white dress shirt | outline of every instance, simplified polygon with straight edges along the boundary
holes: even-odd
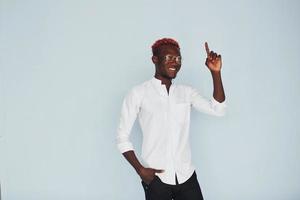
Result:
[[[152,79],[134,87],[126,96],[123,102],[119,126],[117,132],[117,145],[120,152],[123,153],[130,150],[134,150],[133,146],[129,139],[132,127],[137,117],[138,117],[143,136],[141,157],[144,167],[149,167],[157,169],[163,169],[164,173],[155,173],[164,183],[168,184],[175,185],[175,173],[180,184],[189,179],[194,172],[195,168],[191,160],[191,151],[189,141],[190,111],[192,107],[200,111],[211,115],[220,116],[225,115],[225,102],[219,103],[213,97],[210,101],[202,97],[196,90],[189,86],[183,85],[171,84],[168,95],[166,86],[161,84],[160,80],[153,77]]]

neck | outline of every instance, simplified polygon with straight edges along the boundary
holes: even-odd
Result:
[[[158,74],[155,74],[154,77],[162,81],[160,82],[165,85],[171,85],[172,83],[172,79],[170,78],[165,77]]]
[[[168,92],[169,90],[169,89],[172,83],[172,79],[170,78],[164,77],[156,73],[154,76],[156,78],[160,80],[161,80],[161,84],[165,85],[167,89]]]

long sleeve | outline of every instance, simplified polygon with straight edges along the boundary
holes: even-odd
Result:
[[[117,146],[120,152],[123,153],[130,150],[134,150],[133,146],[129,138],[130,136],[131,130],[134,123],[137,117],[140,107],[139,98],[140,98],[137,93],[133,88],[126,96],[123,101],[119,125],[117,131],[117,139],[116,137]]]
[[[190,95],[192,107],[199,111],[210,115],[219,116],[224,116],[225,114],[226,103],[224,102],[221,103],[217,101],[212,97],[211,100],[206,99],[200,95],[198,91],[193,88],[190,87]]]

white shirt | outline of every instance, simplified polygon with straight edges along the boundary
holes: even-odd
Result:
[[[191,107],[208,114],[218,116],[224,116],[226,106],[224,102],[220,103],[213,98],[210,101],[202,97],[196,90],[189,86],[172,84],[168,93],[165,85],[162,85],[160,80],[153,77],[152,79],[134,87],[126,96],[123,102],[119,126],[117,132],[117,145],[120,152],[123,153],[130,150],[134,150],[133,146],[129,139],[132,127],[137,117],[143,134],[141,158],[145,167],[149,167],[157,169],[163,169],[165,172],[155,174],[165,183],[175,185],[175,173],[180,184],[189,179],[194,172],[195,168],[191,160],[191,151],[189,141],[189,132]]]

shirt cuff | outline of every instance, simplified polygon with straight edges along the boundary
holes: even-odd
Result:
[[[218,114],[216,115],[223,116],[225,115],[225,109],[227,106],[225,102],[226,101],[221,102],[221,103],[217,101],[213,96],[211,100],[211,105],[213,109]]]
[[[122,153],[132,150],[134,151],[133,145],[130,143],[119,143],[117,146],[120,152]]]

